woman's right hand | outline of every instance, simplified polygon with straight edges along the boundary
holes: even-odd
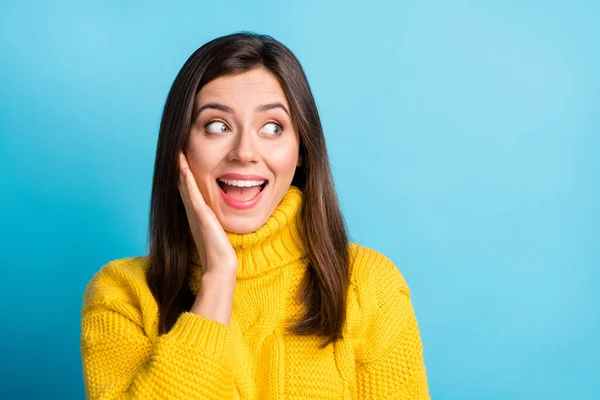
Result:
[[[238,265],[237,255],[215,214],[206,203],[197,185],[184,153],[180,151],[179,155],[180,175],[178,186],[181,197],[183,201],[193,237],[200,259],[203,275],[232,275],[234,279]]]
[[[201,316],[230,326],[232,315],[233,299],[235,290],[238,262],[237,255],[226,234],[215,214],[206,203],[203,198],[184,154],[180,151],[179,155],[180,165],[180,176],[178,186],[184,205],[193,237],[200,259],[202,270],[201,285],[190,311]]]

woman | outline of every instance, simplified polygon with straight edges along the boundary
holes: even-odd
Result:
[[[109,399],[422,399],[429,398],[421,340],[406,281],[390,260],[376,251],[349,242],[334,188],[318,111],[301,65],[289,49],[269,36],[249,33],[238,33],[211,40],[192,54],[179,72],[166,100],[159,133],[152,192],[149,229],[150,255],[116,260],[105,265],[87,285],[82,313],[81,349],[87,398]]]

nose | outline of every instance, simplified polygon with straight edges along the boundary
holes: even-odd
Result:
[[[231,151],[229,153],[228,161],[235,161],[243,163],[247,163],[256,162],[258,157],[258,150],[256,147],[257,143],[256,142],[257,139],[250,129],[244,129],[238,134],[233,142]]]

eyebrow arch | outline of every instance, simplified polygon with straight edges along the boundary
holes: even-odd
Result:
[[[214,109],[222,111],[228,113],[233,114],[233,109],[226,105],[219,103],[207,103],[198,109],[193,117],[193,121],[195,121],[201,112],[206,109]],[[289,117],[290,114],[286,107],[280,102],[275,102],[273,103],[263,104],[255,108],[255,112],[264,112],[272,109],[279,108],[283,109]]]

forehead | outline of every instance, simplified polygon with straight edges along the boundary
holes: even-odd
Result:
[[[217,78],[209,82],[203,86],[196,96],[196,104],[200,105],[207,102],[216,101],[220,101],[235,106],[251,105],[277,100],[288,106],[287,100],[284,92],[276,76],[265,68],[258,68],[240,74],[232,75],[225,75]]]

